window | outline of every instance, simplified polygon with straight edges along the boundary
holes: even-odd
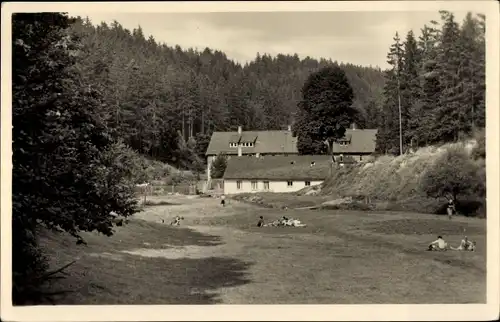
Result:
[[[241,181],[237,181],[236,183],[237,185],[237,189],[240,190],[241,190],[242,186],[242,182]]]
[[[288,187],[292,187],[293,185],[293,181],[288,181],[287,184]]]
[[[257,190],[257,181],[251,181],[251,186],[252,190]]]
[[[339,158],[340,162],[343,162],[343,155],[340,155]]]
[[[264,190],[269,190],[269,181],[265,181],[263,182]]]
[[[309,181],[305,181],[305,186],[310,186],[311,184],[311,182]]]
[[[253,142],[250,142],[249,145],[251,147],[255,146],[254,145]]]
[[[362,155],[359,156],[360,161],[362,161]]]
[[[237,147],[238,144],[233,142],[231,142],[230,145],[230,147]]]

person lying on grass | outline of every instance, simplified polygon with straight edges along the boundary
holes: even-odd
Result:
[[[465,251],[474,251],[476,246],[476,243],[477,242],[468,240],[467,236],[465,236],[463,240],[462,238],[461,244],[456,248],[450,246],[450,247],[452,250]]]
[[[444,239],[443,240],[442,236],[438,236],[437,240],[436,240],[429,244],[428,249],[430,251],[443,251],[447,250],[448,246],[448,245]]]
[[[278,227],[276,226],[283,227],[289,226],[296,227],[306,227],[306,225],[301,223],[299,220],[291,218],[288,218],[284,216],[281,219],[273,221],[273,222],[268,224],[264,224],[264,226],[269,226]]]
[[[184,219],[184,217],[182,217],[176,216],[173,221],[172,221],[170,225],[178,226],[180,225],[180,221]]]

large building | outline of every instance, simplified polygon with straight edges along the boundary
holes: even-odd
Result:
[[[344,137],[333,144],[332,151],[335,162],[343,163],[368,161],[375,151],[376,145],[377,129],[356,129],[354,125],[351,128],[346,130]]]
[[[300,190],[308,186],[312,186],[320,184],[327,178],[330,172],[332,160],[331,156],[325,155],[278,155],[274,156],[266,156],[257,158],[241,157],[236,157],[229,159],[226,170],[224,174],[224,194],[228,195],[232,194],[258,192],[292,192]]]
[[[297,138],[292,135],[291,127],[289,125],[287,130],[263,131],[243,131],[240,125],[237,132],[214,132],[212,136],[206,152],[207,162],[207,176],[209,181],[211,178],[210,168],[213,161],[218,154],[223,153],[229,158],[233,156],[252,156],[257,157],[271,155],[298,155],[297,144]]]
[[[261,172],[260,167],[271,167],[270,160],[274,160],[278,163],[287,161],[286,157],[298,156],[297,138],[292,135],[291,126],[287,130],[265,131],[243,131],[241,125],[236,132],[214,132],[206,152],[207,162],[207,180],[211,181],[211,165],[216,156],[222,153],[226,155],[229,163],[224,176],[224,185],[229,184],[228,191],[254,191],[252,182],[261,180],[262,187],[266,186],[264,190],[283,191],[290,191],[302,189],[308,183],[324,181],[323,173],[315,177],[302,177],[297,180],[302,182],[291,186],[287,183],[295,180],[290,176],[278,182],[273,183],[274,188],[270,189],[271,179],[257,177],[239,178],[235,177],[237,171],[245,172],[247,166],[258,166]],[[356,129],[353,123],[351,128],[346,130],[345,136],[333,144],[332,150],[333,160],[339,164],[369,161],[375,150],[377,129]],[[309,157],[320,160],[332,160],[332,156],[302,156],[296,160],[305,160]],[[241,188],[231,188],[233,184]],[[233,159],[247,159],[238,161]],[[236,181],[241,181],[239,186]],[[264,185],[264,181],[270,181]]]

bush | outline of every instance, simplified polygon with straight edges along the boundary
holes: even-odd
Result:
[[[211,177],[215,179],[217,179],[222,178],[226,169],[227,165],[227,157],[223,154],[219,154],[213,161],[211,165]]]
[[[456,148],[449,150],[435,162],[434,166],[424,174],[419,188],[428,196],[436,198],[443,197],[452,198],[456,200],[458,195],[471,194],[478,191],[484,190],[485,183],[479,175],[479,167],[470,159],[468,155],[463,149]]]
[[[481,159],[479,158],[485,159],[486,157],[486,147],[485,143],[486,143],[485,133],[485,129],[483,128],[475,134],[476,144],[476,145],[473,149],[471,154],[474,159]]]

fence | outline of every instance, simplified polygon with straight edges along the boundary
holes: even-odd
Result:
[[[149,196],[154,195],[181,194],[188,195],[194,195],[201,191],[198,184],[185,184],[173,185],[151,184],[145,187],[137,187],[136,190],[137,195],[143,196],[145,195]]]

